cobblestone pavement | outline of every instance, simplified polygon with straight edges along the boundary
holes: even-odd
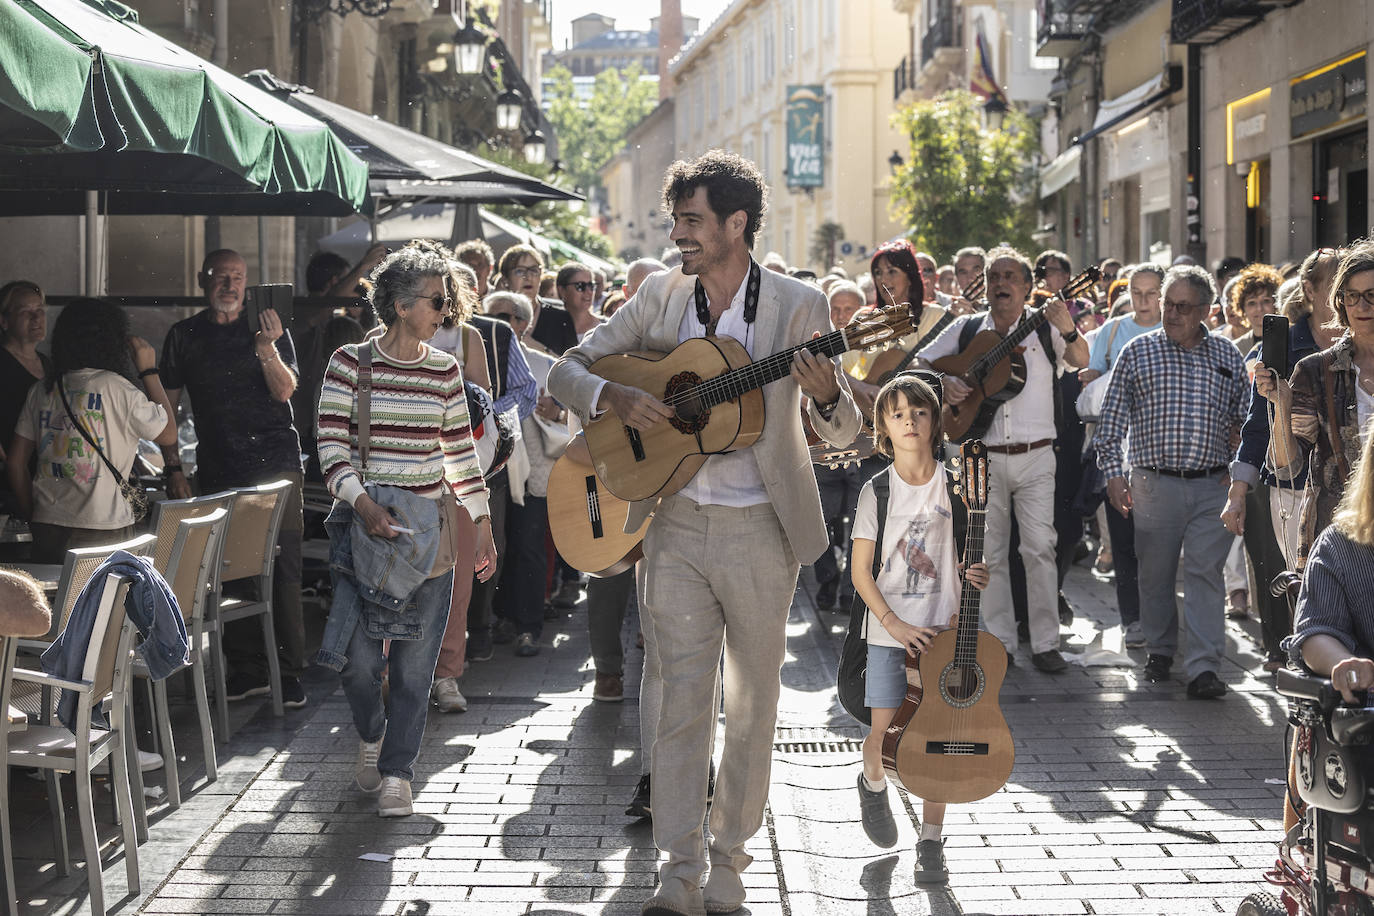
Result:
[[[1272,861],[1281,799],[1283,707],[1259,677],[1254,622],[1227,625],[1230,648],[1223,677],[1233,691],[1221,702],[1187,701],[1180,673],[1167,685],[1146,685],[1133,668],[1075,666],[1059,677],[1035,672],[1024,649],[1001,694],[1016,745],[1016,767],[1006,789],[977,804],[951,807],[945,829],[951,878],[948,888],[918,889],[912,880],[916,819],[907,800],[895,850],[877,850],[862,835],[854,798],[860,731],[835,701],[831,674],[846,618],[814,609],[806,571],[791,616],[768,815],[751,849],[748,914],[1230,914]],[[622,813],[642,770],[635,698],[640,652],[630,648],[625,704],[593,703],[583,605],[547,627],[542,655],[523,660],[501,645],[494,660],[473,666],[461,683],[471,705],[466,715],[432,714],[415,782],[416,815],[405,819],[378,820],[374,802],[351,785],[357,739],[336,680],[310,679],[311,706],[275,721],[265,708],[235,708],[247,721],[234,737],[218,783],[206,788],[193,758],[182,771],[191,793],[180,812],[154,816],[153,841],[141,848],[142,894],[124,897],[116,911],[156,913],[494,914],[638,913],[656,878],[651,827]],[[28,914],[84,912],[84,873],[77,862],[69,879],[51,878],[41,788],[21,827],[21,881]],[[1111,587],[1076,567],[1065,590],[1078,613],[1063,642],[1069,658],[1120,651]],[[124,895],[122,861],[106,859],[107,898]],[[636,622],[630,617],[624,639],[633,648]]]

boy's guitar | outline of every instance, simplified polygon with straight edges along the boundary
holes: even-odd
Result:
[[[882,755],[885,770],[902,788],[927,801],[962,804],[990,796],[1006,783],[1015,761],[1012,737],[997,701],[1008,662],[1005,650],[999,639],[980,629],[980,591],[964,581],[956,628],[939,633],[918,657],[906,656],[907,668],[919,671],[921,688],[909,684],[905,698],[883,738]],[[961,445],[961,493],[968,510],[968,531],[964,558],[967,566],[982,561],[988,482],[986,448],[979,439]]]

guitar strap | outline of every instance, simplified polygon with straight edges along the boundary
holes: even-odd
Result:
[[[876,584],[882,566],[883,542],[890,491],[889,474],[893,468],[889,465],[871,478],[876,500],[877,529],[872,569],[872,575]],[[856,590],[851,607],[850,631],[858,630],[866,641],[867,606]]]
[[[756,318],[761,286],[761,269],[751,256],[744,308],[744,319],[747,325],[752,325]],[[696,316],[705,329],[705,336],[715,336],[718,319],[711,316],[707,296],[700,278],[697,278],[694,291]]]

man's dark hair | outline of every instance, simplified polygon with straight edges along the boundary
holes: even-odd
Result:
[[[79,297],[68,302],[60,312],[54,325],[52,344],[53,376],[47,383],[50,391],[56,379],[69,372],[85,369],[102,369],[126,376],[130,374],[131,360],[128,348],[129,321],[125,312],[115,304],[102,299]]]
[[[311,258],[306,268],[306,285],[308,294],[313,296],[325,293],[340,277],[347,274],[351,266],[347,260],[337,253],[328,251],[320,251]]]
[[[663,188],[664,207],[670,212],[681,198],[693,195],[698,188],[706,188],[708,204],[720,222],[739,210],[747,214],[743,237],[747,247],[752,249],[756,236],[763,224],[767,198],[767,186],[755,163],[736,154],[714,148],[694,160],[678,160],[668,167]]]
[[[1071,261],[1066,253],[1058,250],[1045,250],[1038,255],[1034,264],[1035,279],[1043,279],[1046,270],[1051,262],[1057,262],[1068,273],[1072,273]]]

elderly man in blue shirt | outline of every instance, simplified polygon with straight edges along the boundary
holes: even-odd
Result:
[[[1125,345],[1116,363],[1095,441],[1112,509],[1134,519],[1142,626],[1149,652],[1144,674],[1151,682],[1167,681],[1178,647],[1178,607],[1174,596],[1181,548],[1184,568],[1184,621],[1190,642],[1185,663],[1189,698],[1212,699],[1225,695],[1226,687],[1217,674],[1225,647],[1222,568],[1234,537],[1219,520],[1226,500],[1234,438],[1245,418],[1248,396],[1243,358],[1233,345],[1208,333],[1203,321],[1217,293],[1209,273],[1195,266],[1180,266],[1167,272],[1163,288],[1163,330],[1143,334]],[[1123,442],[1129,437],[1129,480],[1123,465]]]

